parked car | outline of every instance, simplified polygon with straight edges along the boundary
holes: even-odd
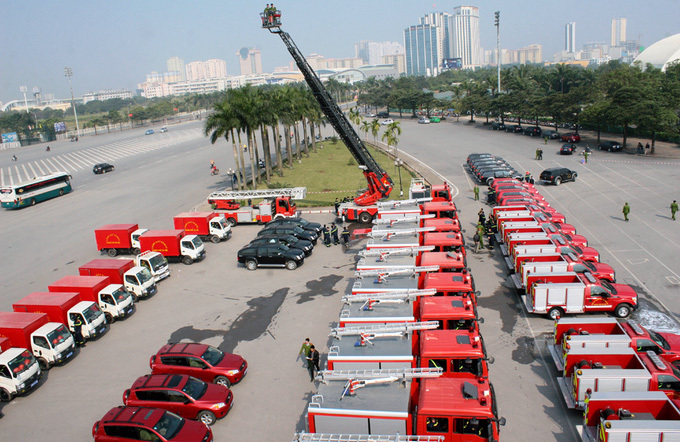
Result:
[[[183,342],[175,344],[168,344],[162,347],[150,360],[150,366],[153,374],[180,374],[192,376],[205,382],[209,382],[228,387],[239,382],[245,376],[248,366],[246,360],[238,355],[224,352],[212,346],[204,344]]]
[[[153,129],[148,129],[145,133],[145,135],[150,135],[155,133]]]
[[[598,149],[601,150],[605,150],[609,152],[617,151],[621,151],[622,150],[622,146],[619,142],[613,141],[604,141],[598,145]]]
[[[559,150],[560,155],[571,155],[576,151],[577,147],[575,144],[565,144],[561,146],[560,151]]]
[[[266,227],[284,224],[294,224],[299,226],[306,230],[310,230],[320,234],[322,228],[321,223],[311,222],[303,218],[277,218],[267,223],[265,226]]]
[[[385,119],[379,124],[384,125],[388,125],[394,123],[394,120],[390,118],[386,119]]]
[[[575,181],[578,173],[574,171],[567,168],[551,168],[545,170],[540,174],[540,178],[543,182],[558,185],[563,182],[568,181]]]
[[[377,113],[377,118],[388,118],[389,116],[389,112],[387,111],[382,111]]]
[[[561,136],[557,131],[551,130],[543,130],[541,135],[543,136],[541,137],[547,137],[547,138],[552,140],[561,138]]]
[[[508,132],[517,133],[519,133],[523,131],[523,129],[521,125],[506,125],[506,129],[504,129]]]
[[[296,248],[292,248],[280,243],[254,244],[250,243],[237,252],[237,261],[245,266],[249,270],[255,270],[259,267],[284,267],[290,270],[294,270],[304,263],[305,254],[303,250]]]
[[[480,158],[494,158],[494,155],[487,153],[472,153],[474,154],[469,154],[467,158],[467,163],[469,164],[473,161]]]
[[[275,235],[265,235],[257,237],[252,241],[251,241],[249,245],[274,244],[282,244],[287,246],[290,248],[299,249],[303,251],[306,257],[312,254],[314,245],[309,241],[300,239],[290,235]]]
[[[535,136],[541,136],[542,132],[541,128],[537,126],[531,126],[533,127],[528,127],[524,129],[524,135]]]
[[[497,130],[501,131],[506,129],[506,127],[504,123],[500,122],[495,122],[491,124],[491,130]]]
[[[178,441],[213,442],[212,430],[201,422],[188,420],[166,410],[158,408],[127,406],[120,406],[111,409],[102,419],[94,424],[92,434],[95,442],[113,442],[133,440],[166,442],[165,441]]]
[[[580,142],[581,138],[579,134],[575,133],[566,133],[561,136],[561,140],[564,142],[571,143],[575,143]]]
[[[115,168],[114,166],[108,163],[98,163],[93,166],[93,173],[96,174],[101,174],[113,171]]]
[[[164,133],[168,131],[167,127],[162,127],[160,130],[161,133]]]
[[[510,178],[518,180],[522,180],[523,178],[522,174],[513,169],[511,170],[503,170],[495,171],[492,176],[487,177],[485,181],[487,185],[491,185],[497,178]]]
[[[421,117],[418,119],[418,123],[421,124],[430,124],[430,119],[429,119],[426,117]]]
[[[292,235],[296,237],[310,241],[314,244],[316,244],[319,235],[315,231],[311,230],[307,230],[299,226],[291,224],[282,224],[280,225],[274,225],[266,226],[259,232],[258,232],[257,236],[268,234],[279,234]]]
[[[437,116],[434,116],[430,117],[430,122],[433,123],[439,123],[441,120],[441,118]]]
[[[509,167],[498,167],[491,169],[485,169],[481,171],[477,175],[478,179],[483,183],[490,184],[496,178],[504,177],[509,177],[522,176],[517,171]]]

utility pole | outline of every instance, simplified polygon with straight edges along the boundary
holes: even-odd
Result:
[[[71,78],[73,74],[72,69],[69,67],[65,67],[64,70],[65,76],[68,78],[70,89],[72,101],[72,105],[75,119],[77,132],[77,136],[81,135],[80,134],[77,113],[74,98],[72,87],[72,85]]]
[[[20,86],[19,89],[23,94],[25,103],[26,111],[28,113],[29,113],[29,109],[28,107],[26,94],[27,90],[27,87],[25,86]]]
[[[500,95],[501,89],[501,62],[500,39],[500,11],[495,11],[495,25],[497,29],[497,90]]]

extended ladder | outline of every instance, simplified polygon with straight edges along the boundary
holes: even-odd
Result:
[[[402,290],[397,290],[388,292],[376,293],[362,293],[353,295],[351,294],[346,295],[341,299],[345,304],[360,303],[358,302],[364,303],[367,301],[373,300],[383,302],[388,302],[391,300],[398,300],[409,301],[415,299],[420,296],[432,296],[437,293],[437,289],[404,289]]]
[[[317,374],[316,379],[324,383],[332,381],[343,381],[359,379],[366,379],[395,378],[399,380],[410,380],[418,378],[435,378],[440,377],[443,373],[442,367],[434,368],[406,368],[384,369],[350,370],[322,370]]]
[[[414,256],[421,252],[425,252],[434,250],[435,246],[411,246],[409,247],[405,247],[391,248],[363,250],[358,253],[358,255],[365,258],[370,257],[378,257],[377,261],[384,262],[389,256]]]
[[[420,228],[406,229],[393,229],[389,230],[373,228],[367,235],[368,237],[375,238],[379,238],[384,241],[388,241],[391,237],[396,236],[416,235],[419,233],[436,231],[436,227],[418,227]]]
[[[397,267],[386,269],[356,270],[354,276],[358,279],[362,279],[365,277],[374,277],[376,278],[374,282],[379,283],[385,283],[390,276],[404,276],[413,277],[419,273],[426,272],[434,272],[439,271],[440,267],[436,265],[431,266],[411,266]]]
[[[373,225],[385,225],[392,226],[399,223],[416,223],[424,219],[431,219],[435,218],[435,214],[425,214],[423,215],[416,215],[400,217],[387,217],[377,218],[373,220]]]
[[[297,187],[295,188],[267,189],[251,190],[235,191],[227,190],[214,192],[209,195],[209,199],[216,199],[237,200],[261,198],[290,197],[297,200],[303,199],[306,197],[307,189],[306,187]]]
[[[404,206],[412,205],[416,205],[427,202],[429,202],[433,199],[430,197],[426,198],[418,198],[403,200],[394,200],[390,201],[378,202],[377,205],[379,209],[385,209],[398,208]]]
[[[296,433],[292,442],[444,442],[445,436],[428,436],[392,435],[383,435],[343,434],[309,433]]]
[[[399,323],[389,324],[369,325],[345,327],[338,327],[331,329],[330,336],[340,340],[344,336],[360,336],[363,334],[373,335],[378,334],[395,333],[395,336],[413,332],[419,330],[429,330],[439,328],[439,321],[424,321],[422,322]]]

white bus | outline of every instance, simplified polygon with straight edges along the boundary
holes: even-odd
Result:
[[[71,179],[71,175],[65,172],[58,172],[51,174],[34,178],[26,182],[19,184],[0,187],[0,201],[3,208],[13,209],[35,204],[54,197],[63,195],[72,191]]]

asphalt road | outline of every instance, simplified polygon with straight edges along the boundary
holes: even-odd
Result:
[[[191,266],[173,265],[171,279],[161,282],[157,296],[139,303],[136,314],[123,322],[113,324],[108,334],[84,348],[79,356],[65,366],[53,368],[38,389],[3,406],[0,430],[7,440],[89,440],[91,427],[109,408],[121,404],[122,392],[148,370],[148,358],[165,343],[182,339],[200,340],[243,355],[251,365],[246,379],[234,387],[235,405],[229,415],[213,427],[217,440],[290,440],[294,432],[304,429],[305,406],[315,389],[300,361],[295,359],[303,338],[310,337],[324,355],[329,345],[326,337],[340,310],[340,297],[351,283],[353,256],[362,244],[346,255],[338,248],[317,247],[304,266],[295,271],[265,270],[250,272],[236,266],[234,253],[256,233],[257,226],[238,226],[230,242],[207,246],[207,260]],[[675,171],[680,162],[665,162],[621,154],[596,152],[584,166],[579,158],[554,155],[561,143],[538,140],[448,121],[440,124],[417,125],[415,121],[403,120],[399,150],[414,155],[433,168],[458,188],[457,202],[469,239],[481,204],[472,200],[472,185],[462,163],[470,152],[488,152],[502,155],[520,171],[527,170],[537,176],[543,168],[560,165],[578,170],[578,181],[555,187],[541,187],[541,193],[601,252],[601,260],[616,268],[618,281],[633,285],[645,302],[639,319],[658,328],[677,329],[675,323],[658,311],[666,307],[677,318],[680,265],[672,257],[680,238],[668,208],[680,181]],[[210,191],[228,186],[226,176],[211,177],[207,169],[211,157],[223,171],[230,166],[231,145],[221,140],[215,147],[200,135],[200,122],[173,126],[167,134],[143,135],[144,130],[83,138],[77,143],[51,143],[52,153],[38,146],[17,152],[20,162],[34,162],[47,155],[132,144],[137,149],[113,162],[117,171],[96,177],[86,168],[72,170],[76,192],[20,211],[0,211],[3,279],[0,283],[0,309],[11,310],[11,303],[65,275],[77,273],[77,266],[99,256],[94,244],[93,228],[106,223],[135,222],[147,228],[171,228],[173,215],[201,205]],[[479,290],[483,332],[489,354],[497,359],[491,370],[501,413],[509,422],[502,432],[503,440],[575,440],[574,426],[581,414],[566,411],[554,381],[556,373],[536,338],[552,330],[552,323],[543,317],[526,316],[506,281],[507,273],[499,253],[471,255],[470,263]],[[9,180],[10,154],[0,151],[0,169]],[[630,223],[622,222],[621,207],[626,200],[632,207]],[[545,150],[543,162],[533,161],[534,151],[539,144]],[[328,223],[331,215],[312,215],[308,219]],[[168,136],[158,149],[149,147],[162,136]]]

